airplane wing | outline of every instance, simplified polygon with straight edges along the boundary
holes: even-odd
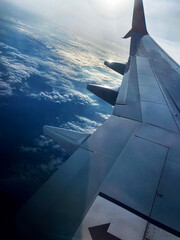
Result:
[[[180,175],[180,68],[158,45],[147,33],[142,0],[135,0],[132,28],[124,38],[131,37],[130,57],[127,64],[104,62],[107,66],[124,75],[122,84],[120,88],[110,88],[94,85],[88,85],[88,89],[95,94],[114,106],[113,115],[91,135],[83,134],[49,126],[44,126],[44,132],[69,152],[71,156],[64,164],[34,195],[22,208],[17,217],[17,229],[22,239],[45,240],[63,240],[67,239],[80,240],[119,240],[175,240],[180,239],[180,193],[179,189]]]

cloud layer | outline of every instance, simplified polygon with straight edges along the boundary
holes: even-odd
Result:
[[[111,70],[106,68],[103,63],[105,59],[117,59],[117,56],[112,52],[97,46],[78,37],[59,27],[49,25],[44,22],[43,29],[41,23],[33,25],[19,19],[5,16],[0,18],[0,49],[1,53],[0,58],[0,113],[3,115],[0,121],[2,128],[2,140],[4,147],[8,150],[1,161],[8,163],[8,167],[3,172],[0,176],[0,191],[6,192],[21,204],[29,198],[62,164],[67,159],[69,155],[51,140],[42,135],[42,128],[44,124],[48,124],[74,130],[81,132],[91,133],[107,119],[110,115],[113,108],[86,90],[87,83],[105,84],[111,86],[120,86],[122,77]]]

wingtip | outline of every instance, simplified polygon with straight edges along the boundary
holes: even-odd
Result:
[[[133,17],[132,24],[132,29],[122,38],[125,39],[126,39],[132,36],[132,33],[135,32],[139,33],[143,35],[147,35],[148,33],[146,26],[146,23],[144,11],[143,0],[135,0],[134,5]]]
[[[132,26],[132,30],[136,32],[140,33],[144,35],[148,34],[146,26],[146,23],[144,11],[143,0],[135,0],[134,7],[133,17]]]

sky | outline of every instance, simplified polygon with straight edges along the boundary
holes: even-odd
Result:
[[[97,43],[113,49],[118,49],[119,46],[124,49],[127,57],[129,48],[129,40],[123,40],[122,37],[130,30],[131,26],[133,8],[134,0],[55,0],[8,0],[25,9],[43,16],[48,20],[58,24],[62,25],[70,31]],[[179,48],[180,40],[179,24],[180,14],[180,5],[179,0],[144,0],[144,5],[146,17],[148,31],[155,40],[180,64],[180,52]]]

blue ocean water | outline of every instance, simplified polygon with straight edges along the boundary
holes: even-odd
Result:
[[[0,11],[0,190],[4,213],[12,205],[17,209],[66,161],[69,155],[52,141],[43,135],[42,127],[46,124],[78,131],[92,133],[112,112],[112,107],[95,96],[90,93],[86,88],[87,83],[105,84],[111,86],[120,85],[121,77],[104,67],[103,62],[114,54],[67,31],[65,27],[48,22],[38,17],[23,11],[14,6],[4,2]]]

